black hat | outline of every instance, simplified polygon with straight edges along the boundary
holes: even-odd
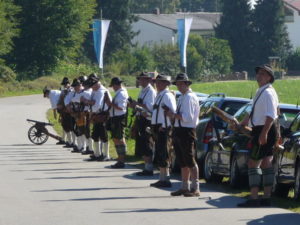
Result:
[[[64,77],[61,83],[61,85],[71,84],[70,83],[70,82],[68,78],[69,77]]]
[[[137,75],[137,79],[143,78],[147,78],[152,79],[152,78],[151,74],[146,72],[142,72],[138,77]]]
[[[43,96],[46,97],[46,93],[47,95],[50,91],[50,87],[49,89],[46,85],[43,90]]]
[[[183,81],[187,83],[188,85],[192,84],[192,81],[190,81],[187,74],[185,73],[181,73],[177,74],[175,81],[172,82],[173,85],[176,85],[176,82],[179,81]]]
[[[169,83],[167,84],[171,84],[171,76],[166,75],[162,73],[158,75],[157,76],[155,79],[155,81],[165,81]]]
[[[255,67],[255,72],[258,73],[259,69],[262,69],[268,72],[268,73],[271,77],[270,83],[273,83],[275,79],[274,74],[274,72],[271,66],[267,64],[265,64]]]
[[[71,86],[74,87],[79,86],[81,83],[79,79],[75,78],[72,83]]]
[[[99,78],[96,76],[92,76],[88,78],[89,85],[90,87],[99,82]]]
[[[92,73],[90,74],[89,74],[88,78],[94,77],[97,78],[98,77],[96,73]]]
[[[79,76],[78,78],[79,80],[82,84],[88,79],[87,76],[81,75],[83,76]]]
[[[117,85],[121,84],[123,82],[119,77],[115,77],[111,79],[111,83],[110,83],[109,87],[111,87],[116,84]]]

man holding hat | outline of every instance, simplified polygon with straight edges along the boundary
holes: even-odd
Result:
[[[175,113],[176,107],[176,100],[174,95],[169,91],[168,87],[171,83],[171,77],[163,74],[159,74],[155,80],[156,87],[158,92],[154,102],[151,121],[152,127],[152,133],[154,137],[155,145],[155,153],[157,161],[158,166],[160,171],[159,181],[153,183],[149,186],[156,187],[171,187],[169,168],[169,147],[168,145],[171,126],[171,122],[167,112]]]
[[[145,162],[145,169],[142,171],[137,173],[138,176],[153,176],[153,165],[152,160],[154,144],[153,140],[150,134],[145,130],[151,127],[151,116],[156,95],[156,91],[151,84],[152,78],[150,74],[143,71],[137,78],[138,83],[142,88],[140,92],[138,97],[138,101],[133,101],[130,105],[136,112],[136,116],[135,121],[136,125],[135,144],[135,149],[136,153],[140,152]]]
[[[108,90],[102,85],[97,76],[93,74],[88,77],[89,84],[92,89],[91,99],[85,99],[87,98],[82,99],[85,104],[91,106],[92,115],[91,117],[91,121],[93,124],[92,138],[94,141],[94,153],[90,157],[89,161],[105,161],[110,160],[109,151],[109,146],[108,135],[106,127],[106,123],[108,119],[109,115],[109,107],[106,103],[106,98],[111,99],[111,97]]]
[[[256,78],[259,88],[253,101],[251,113],[241,122],[241,125],[248,125],[252,127],[252,147],[248,162],[248,168],[249,184],[251,193],[251,197],[245,202],[238,204],[239,207],[248,207],[271,206],[271,199],[270,201],[272,187],[274,179],[274,170],[272,166],[273,152],[275,146],[278,133],[276,128],[275,121],[278,116],[278,97],[275,90],[271,85],[274,81],[274,73],[270,65],[265,64],[255,68]],[[261,183],[261,176],[264,189],[264,195],[262,199],[258,199],[258,194]]]
[[[112,101],[107,97],[106,102],[110,107],[111,127],[111,134],[118,156],[117,162],[113,165],[111,165],[111,168],[125,168],[125,159],[127,148],[125,138],[125,129],[127,118],[127,108],[128,94],[126,89],[122,85],[122,81],[119,77],[115,77],[111,79],[110,87],[112,87],[115,92],[115,95]]]
[[[199,171],[197,163],[195,159],[195,145],[196,133],[195,129],[198,122],[200,108],[197,97],[190,88],[191,82],[188,77],[186,73],[181,73],[177,75],[175,80],[172,84],[176,85],[181,94],[178,100],[177,108],[175,113],[170,111],[166,114],[174,119],[173,142],[175,153],[181,167],[182,185],[180,189],[171,193],[172,196],[178,196],[183,195],[186,197],[200,196],[199,181]],[[190,183],[190,179],[191,181],[191,186]]]

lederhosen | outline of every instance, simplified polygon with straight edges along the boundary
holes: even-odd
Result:
[[[137,115],[135,121],[137,125],[137,127],[135,137],[135,155],[138,156],[147,156],[151,157],[153,154],[153,150],[154,144],[153,139],[149,133],[145,131],[147,127],[151,127],[151,120],[149,120],[143,116],[141,115]],[[140,98],[138,98],[138,103],[142,104],[150,89],[144,94],[144,96]]]
[[[74,131],[74,121],[72,116],[71,115],[71,114],[66,111],[66,107],[64,103],[64,100],[66,96],[67,96],[70,91],[69,89],[65,89],[67,90],[63,90],[60,96],[59,103],[58,101],[57,107],[59,114],[60,112],[61,120],[61,124],[65,132],[69,132]]]
[[[124,114],[119,116],[115,116],[115,111],[114,107],[112,107],[112,111],[111,124],[110,123],[111,129],[111,137],[119,140],[125,137],[125,130],[127,119],[127,113]],[[113,98],[112,102],[114,105],[114,102],[117,97],[121,91]]]
[[[190,168],[194,167],[196,163],[195,158],[195,145],[196,135],[195,128],[183,127],[182,128],[181,122],[182,121],[178,120],[178,127],[174,127],[173,132],[173,144],[176,156],[181,168],[185,167],[189,167]],[[178,114],[179,113],[184,100],[182,96],[182,101],[177,105],[176,114]]]
[[[156,117],[155,124],[152,125],[152,132],[155,144],[155,154],[154,163],[156,163],[158,167],[160,167],[165,168],[169,166],[169,146],[168,142],[170,141],[169,135],[170,137],[170,127],[168,127],[167,120],[166,116],[164,115],[165,119],[164,117],[165,128],[162,127],[162,124],[157,124],[158,120],[158,116],[161,102],[163,98],[166,93],[165,93],[158,99],[157,99],[153,107],[153,110],[156,109]]]
[[[264,126],[265,125],[261,125],[255,126],[253,123],[252,119],[254,112],[255,106],[258,100],[261,95],[269,86],[268,86],[260,92],[254,103],[253,102],[252,110],[249,117],[250,123],[251,121],[252,129],[251,135],[252,137],[252,146],[253,146],[250,152],[250,158],[254,160],[260,160],[264,158],[264,157],[271,156],[273,155],[273,151],[277,140],[277,131],[276,126],[274,121],[268,133],[267,138],[267,143],[264,145],[260,145],[259,142],[259,137]]]
[[[105,95],[104,93],[103,99],[103,103],[100,111],[96,113],[92,113],[93,129],[92,134],[92,138],[95,142],[99,142],[100,140],[105,143],[108,142],[108,135],[106,125],[109,115],[109,108],[108,110],[104,110],[105,108]],[[101,122],[98,120],[97,119],[98,116],[102,118]]]
[[[75,121],[75,126],[74,131],[76,135],[76,136],[80,136],[84,134],[85,134],[85,125],[86,125],[84,109],[84,105],[83,103],[75,102],[71,102],[72,114],[73,117]],[[83,92],[82,90],[80,93],[77,93],[75,92],[73,97],[75,97],[76,94],[79,94]]]

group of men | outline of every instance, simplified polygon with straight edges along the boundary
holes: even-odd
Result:
[[[195,160],[195,128],[198,122],[200,108],[197,97],[190,88],[191,82],[186,74],[180,73],[172,83],[171,77],[164,74],[159,74],[154,79],[150,73],[143,72],[136,78],[141,89],[137,100],[132,99],[128,94],[119,77],[112,78],[109,86],[113,88],[115,93],[113,98],[95,74],[74,79],[71,84],[66,76],[61,82],[62,90],[56,90],[44,89],[44,97],[49,97],[56,119],[58,111],[64,133],[62,140],[56,144],[66,143],[64,147],[73,148],[72,152],[79,152],[90,155],[89,161],[105,161],[110,160],[109,149],[108,130],[110,130],[112,139],[118,156],[117,161],[111,168],[124,168],[127,149],[125,137],[125,129],[127,121],[127,111],[130,106],[135,116],[135,129],[134,134],[136,143],[135,148],[142,155],[145,162],[145,168],[135,175],[140,176],[153,176],[153,159],[159,170],[159,180],[149,186],[156,187],[171,187],[170,176],[170,151],[173,147],[180,163],[182,175],[182,187],[170,195],[175,196],[183,195],[188,197],[200,195],[198,176],[199,176],[198,166]],[[181,94],[177,102],[174,93],[168,89],[171,84],[176,85]],[[89,132],[92,123],[92,133]]]
[[[111,136],[118,156],[117,161],[111,168],[124,168],[127,149],[124,130],[127,122],[127,108],[132,107],[135,117],[135,127],[134,134],[136,151],[142,156],[145,162],[145,168],[135,175],[140,176],[153,176],[153,160],[159,170],[159,180],[149,186],[160,188],[167,188],[172,186],[170,179],[170,149],[173,148],[180,165],[182,181],[180,189],[169,193],[173,196],[180,196],[191,197],[200,195],[199,178],[199,170],[195,158],[195,141],[196,137],[195,130],[198,120],[200,108],[197,97],[190,88],[192,82],[185,73],[178,74],[175,80],[171,82],[171,77],[162,73],[153,78],[150,73],[143,72],[136,78],[141,89],[137,100],[132,99],[128,94],[119,77],[112,78],[109,86],[113,88],[115,94],[113,99],[108,90],[101,83],[96,75],[92,74],[87,77],[83,76],[76,79],[70,84],[68,78],[64,78],[62,82],[63,87],[61,91],[44,88],[44,97],[49,97],[53,109],[59,113],[66,143],[65,147],[73,147],[73,152],[82,152],[82,154],[90,154],[90,161],[110,160],[108,136],[107,130],[111,130]],[[252,127],[253,143],[254,147],[250,155],[248,164],[249,182],[251,190],[251,198],[245,202],[238,205],[240,207],[250,207],[269,206],[274,173],[272,166],[272,155],[278,134],[275,126],[275,122],[278,116],[278,97],[272,85],[274,81],[274,73],[270,65],[263,65],[255,68],[256,76],[259,87],[253,102],[252,112],[240,123],[236,122],[236,126],[248,125]],[[175,94],[168,89],[171,84],[176,85],[180,95],[176,101]],[[262,179],[265,193],[261,200],[258,196],[258,191]],[[93,128],[90,135],[90,127],[91,123]]]

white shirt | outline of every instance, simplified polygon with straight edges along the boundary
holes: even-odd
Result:
[[[92,89],[90,88],[85,90],[84,89],[83,95],[84,99],[89,100],[91,100],[92,93]],[[84,111],[89,111],[90,110],[90,106],[85,106],[84,109]]]
[[[57,104],[59,100],[61,93],[61,91],[57,90],[50,90],[49,95],[50,102],[51,106],[52,109],[56,109],[57,108]]]
[[[118,90],[117,90],[113,99],[112,102],[118,106],[119,107],[123,109],[119,110],[113,107],[111,107],[110,111],[110,115],[111,117],[116,116],[120,116],[126,114],[127,106],[128,97],[129,97],[126,89],[122,87]]]
[[[153,107],[156,95],[156,90],[151,86],[153,85],[148,84],[147,86],[140,91],[138,98],[141,99],[142,99],[142,104],[145,104],[149,112],[152,113],[153,109]],[[151,120],[151,117],[147,117],[148,120]],[[137,112],[137,116],[138,115],[141,113]]]
[[[66,96],[65,95],[64,102],[65,106],[69,105],[73,97],[75,92],[73,88],[72,90],[70,90]]]
[[[266,120],[267,116],[272,118],[275,119],[278,117],[277,112],[277,110],[279,102],[277,94],[275,90],[272,86],[271,84],[266,84],[258,89],[255,97],[252,104],[252,106],[258,97],[257,102],[256,102],[253,114],[249,121],[249,125],[251,128],[253,123],[256,126],[264,125]],[[259,94],[261,93],[262,91],[262,93],[259,98],[258,98]],[[253,120],[251,124],[250,120]]]
[[[80,100],[83,95],[84,97],[84,91],[82,90],[79,92],[75,92],[74,90],[73,95],[71,99],[71,102],[74,103],[80,103]]]
[[[179,119],[175,119],[175,122],[174,126],[176,127],[180,127],[195,128],[198,123],[199,119],[199,115],[200,107],[199,105],[197,96],[190,90],[185,93],[185,94],[180,96],[178,100],[178,103],[176,113],[180,114],[182,116],[182,120],[180,120],[180,124],[178,120]]]
[[[111,99],[111,96],[109,92],[105,87],[101,85],[99,89],[97,90],[92,92],[91,99],[95,101],[94,105],[92,105],[92,112],[97,113],[101,112],[103,110],[103,111],[107,111],[109,107],[108,106],[104,101],[105,92],[107,92],[110,99]],[[103,109],[103,104],[104,104],[104,108]]]
[[[174,95],[167,89],[165,89],[157,94],[154,105],[158,105],[158,107],[157,108],[153,108],[151,123],[151,124],[155,125],[156,124],[162,124],[162,127],[167,127],[171,126],[171,123],[169,117],[165,116],[164,113],[162,106],[167,106],[171,112],[175,113],[176,109],[176,100]]]

